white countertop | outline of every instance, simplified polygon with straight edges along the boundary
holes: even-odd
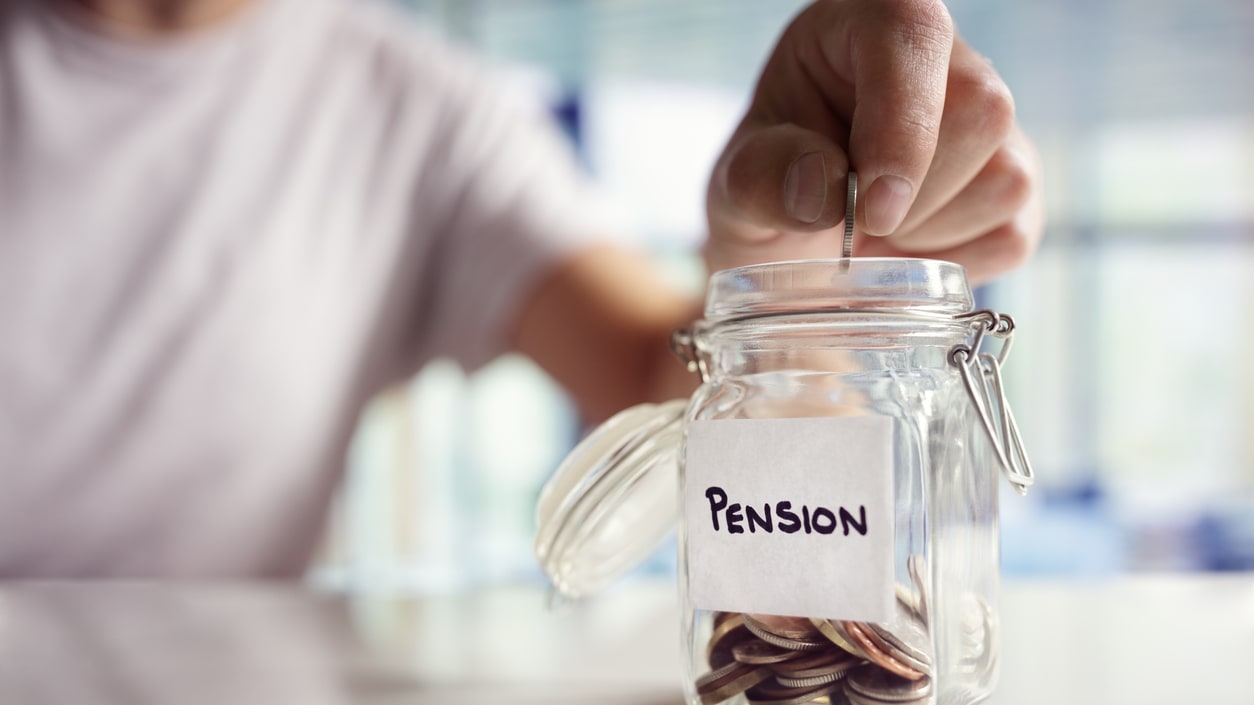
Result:
[[[0,585],[0,703],[41,705],[100,704],[222,705],[539,704],[667,705],[681,703],[677,601],[670,583],[623,584],[605,596],[555,612],[546,611],[544,592],[536,588],[501,588],[454,596],[336,597],[286,585],[222,584],[15,583]],[[1003,660],[1001,684],[990,705],[1172,704],[1247,705],[1254,703],[1254,686],[1243,677],[1254,668],[1254,574],[1222,576],[1132,576],[1092,582],[1007,581],[1002,592]]]

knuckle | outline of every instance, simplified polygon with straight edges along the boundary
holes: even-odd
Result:
[[[967,128],[1001,141],[1010,133],[1015,121],[1015,106],[1013,97],[1008,87],[991,68],[955,72],[950,77],[948,89],[947,102],[956,108]]]
[[[978,278],[982,280],[1018,268],[1027,262],[1034,249],[1034,240],[1029,234],[1014,223],[1010,223],[983,236],[978,256],[978,261],[971,263],[984,273]]]
[[[993,182],[992,197],[1000,208],[1008,212],[1017,211],[1029,202],[1036,184],[1035,173],[1025,156],[1011,149],[1004,147],[996,151],[986,166],[986,172]]]
[[[954,27],[952,19],[945,5],[939,0],[879,0],[871,4],[883,25],[902,36],[910,45],[919,44],[926,46],[934,46],[946,52],[953,41]]]
[[[995,261],[1005,270],[1013,269],[1025,264],[1034,251],[1035,239],[1016,223],[1013,223],[995,238],[994,245]]]
[[[725,193],[732,204],[746,204],[754,193],[753,185],[757,169],[743,149],[739,150],[728,160],[723,171],[722,178]]]

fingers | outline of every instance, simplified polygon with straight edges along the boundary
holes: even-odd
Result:
[[[856,88],[856,100],[851,118],[850,156],[865,186],[859,221],[868,233],[889,235],[902,223],[928,172],[935,151],[942,120],[954,34],[952,22],[943,4],[935,0],[885,0],[878,2],[856,4],[849,46],[832,50],[847,52]]]
[[[943,116],[940,125],[936,149],[925,179],[909,213],[894,235],[917,230],[920,224],[928,220],[965,190],[979,174],[988,181],[989,161],[1008,138],[1014,126],[1014,104],[1008,88],[988,62],[959,38],[955,40],[948,76]]]
[[[941,0],[816,0],[788,27],[764,69],[748,113],[714,169],[707,198],[711,230],[705,256],[712,267],[778,259],[839,256],[845,178],[850,165],[859,171],[856,256],[929,256],[960,261],[976,279],[1007,270],[1033,250],[1043,228],[1039,160],[1014,123],[1014,106],[1008,90],[991,65],[955,35],[951,20]]]
[[[843,221],[845,205],[843,195],[848,162],[843,150],[828,137],[792,124],[780,124],[763,127],[745,124],[717,166],[711,184],[711,213],[726,215],[766,230],[794,232],[811,232],[835,227]]]
[[[1011,220],[1026,207],[1040,185],[1037,175],[1039,166],[1035,151],[1020,130],[1016,129],[982,166],[978,174],[925,220],[916,223],[914,211],[899,231],[888,238],[895,247],[921,253],[943,250],[973,239]],[[929,180],[924,191],[933,183]]]
[[[917,249],[917,243],[902,242],[895,238],[862,237],[855,246],[857,254],[864,257],[910,257],[922,254],[930,258],[956,262],[966,267],[969,279],[973,285],[979,285],[1023,263],[1036,248],[1044,230],[1044,214],[1043,197],[1039,179],[1029,179],[1026,200],[1015,209],[1001,209],[1002,218],[993,218],[999,223],[982,231],[970,230],[965,224],[956,230],[957,234],[947,236],[946,242],[953,243],[940,249]],[[1037,158],[1025,138],[1021,143],[1028,154],[1028,169],[1038,172]],[[937,214],[933,221],[947,218],[949,213],[958,214],[963,209],[957,204],[952,211],[948,209]],[[933,228],[930,222],[920,227],[930,232]],[[970,214],[963,214],[955,221],[964,221]],[[1017,155],[1015,160],[1021,167],[1023,163]],[[995,157],[989,165],[996,163],[1001,157]],[[930,238],[922,241],[932,245]]]

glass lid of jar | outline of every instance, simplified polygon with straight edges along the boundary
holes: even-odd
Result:
[[[730,320],[802,310],[876,310],[899,309],[910,313],[954,316],[972,311],[974,300],[963,266],[954,263],[920,258],[856,258],[847,260],[804,260],[757,264],[716,272],[710,279],[704,317],[708,325]]]
[[[609,419],[574,448],[542,490],[537,507],[536,556],[557,591],[565,597],[578,598],[600,590],[644,561],[677,525],[680,505],[678,463],[687,399],[677,399],[663,403],[636,405]]]

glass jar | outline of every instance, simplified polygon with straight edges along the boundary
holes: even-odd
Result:
[[[998,673],[998,467],[1020,493],[1033,477],[1001,385],[1000,370],[1013,328],[1011,318],[974,309],[964,270],[956,264],[920,259],[848,259],[773,263],[717,272],[709,283],[704,319],[675,337],[676,349],[704,382],[691,399],[634,407],[604,424],[578,446],[546,486],[539,503],[537,554],[559,593],[573,598],[594,592],[641,561],[678,520],[686,696],[691,705],[724,703],[899,702],[973,703],[990,695]],[[1004,339],[998,355],[980,351],[988,335]]]

